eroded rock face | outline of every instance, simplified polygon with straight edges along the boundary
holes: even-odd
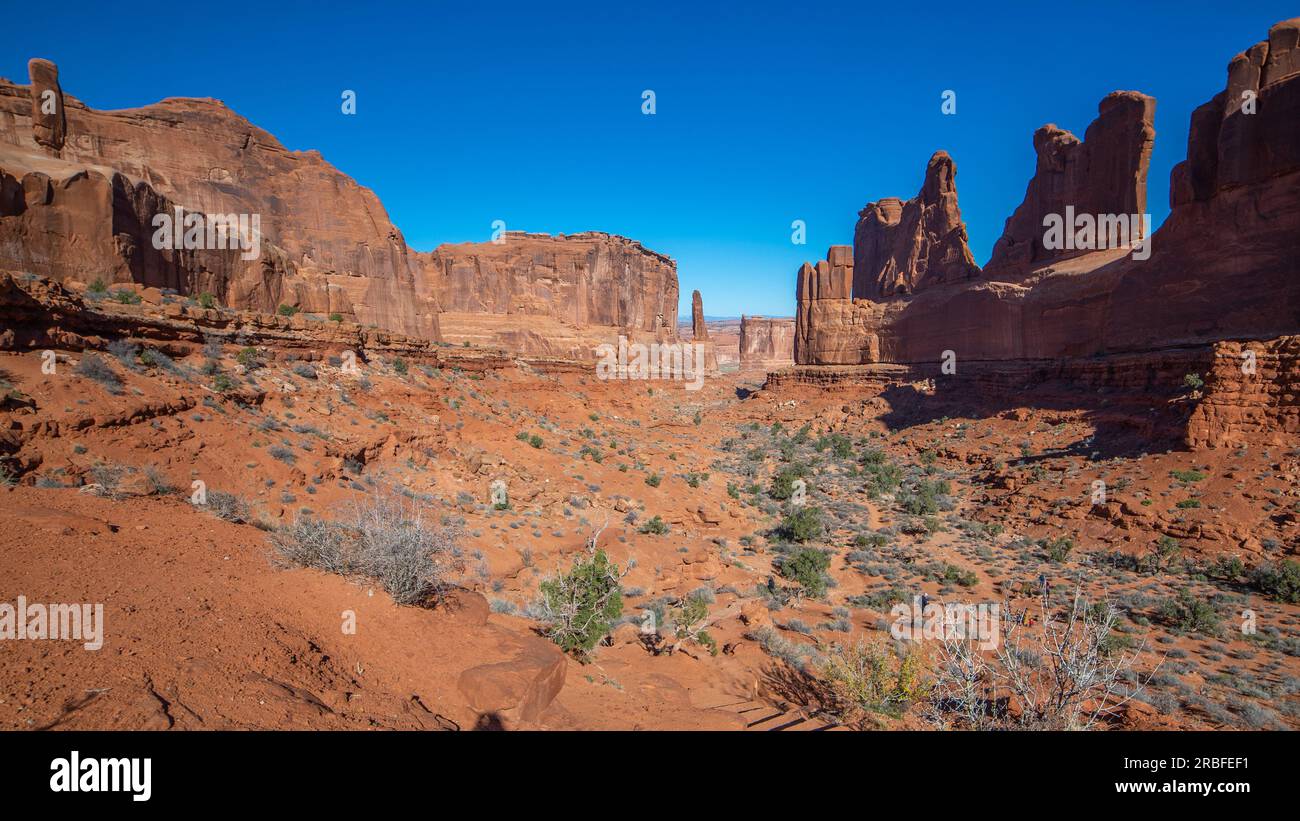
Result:
[[[826,262],[800,269],[795,355],[799,364],[936,363],[949,350],[961,361],[1048,359],[1164,351],[1234,339],[1265,340],[1300,332],[1300,139],[1300,73],[1295,56],[1300,20],[1274,25],[1269,39],[1236,57],[1228,68],[1227,89],[1192,114],[1187,160],[1174,168],[1171,180],[1172,213],[1149,240],[1149,257],[1125,248],[1046,256],[1041,253],[1041,216],[1071,203],[1079,213],[1137,213],[1145,208],[1145,167],[1150,148],[1151,99],[1129,91],[1109,94],[1082,144],[1058,129],[1039,129],[1039,170],[980,281],[934,286],[880,300],[847,298],[843,284],[844,270]]]
[[[794,363],[794,351],[795,321],[791,318],[773,318],[758,316],[742,316],[740,328],[739,356],[741,370],[772,370],[787,367]]]
[[[709,339],[709,335],[705,321],[701,295],[699,290],[694,290],[692,296],[692,323],[693,339],[696,341],[705,341]]]
[[[1215,343],[1213,364],[1204,375],[1205,395],[1196,405],[1187,426],[1186,444],[1196,447],[1230,447],[1266,443],[1286,447],[1300,439],[1300,397],[1294,389],[1300,382],[1300,336],[1289,336],[1261,342],[1229,342]]]
[[[87,278],[86,263],[102,264],[95,278],[109,274],[122,283],[143,272],[147,281],[195,295],[206,289],[231,308],[264,310],[283,303],[311,311],[337,309],[345,318],[415,336],[437,339],[437,307],[418,267],[411,264],[405,242],[375,195],[324,161],[318,152],[290,152],[272,136],[215,100],[178,98],[135,109],[100,112],[61,92],[54,64],[35,60],[30,88],[0,82],[0,168],[17,181],[33,173],[48,176],[56,192],[52,203],[26,203],[38,213],[22,215],[7,207],[4,218],[18,217],[21,225],[6,224],[0,265],[36,266],[31,272],[58,278]],[[168,257],[141,241],[152,236],[152,219],[165,203],[203,214],[258,215],[263,255],[254,262],[200,260],[198,268]],[[41,112],[42,92],[53,89],[60,100],[58,118]],[[62,232],[67,215],[76,217],[73,233]]]
[[[917,196],[905,202],[893,197],[870,203],[861,210],[855,232],[853,250],[853,297],[879,300],[902,294],[910,294],[935,285],[969,281],[978,277],[980,272],[968,247],[966,227],[962,220],[955,187],[956,165],[948,154],[942,151],[934,153],[928,163],[923,184]]]
[[[1155,98],[1133,91],[1116,91],[1106,96],[1099,105],[1099,115],[1089,126],[1082,141],[1051,123],[1040,128],[1033,137],[1038,162],[1022,203],[1008,220],[985,271],[985,278],[1016,282],[1050,261],[1084,253],[1077,250],[1044,248],[1044,218],[1050,214],[1065,216],[1067,207],[1079,214],[1129,215],[1146,213],[1146,182],[1151,150],[1154,142]]]
[[[40,145],[56,152],[63,147],[66,135],[66,121],[62,91],[58,81],[58,70],[54,63],[40,58],[34,58],[28,63],[30,81],[31,113],[34,140]]]
[[[483,315],[483,319],[537,319],[555,322],[576,330],[594,329],[601,338],[620,331],[629,336],[639,335],[661,340],[677,339],[678,284],[675,261],[632,240],[598,231],[556,236],[521,232],[505,232],[502,242],[445,244],[428,254],[418,254],[420,268],[442,309],[450,314]]]

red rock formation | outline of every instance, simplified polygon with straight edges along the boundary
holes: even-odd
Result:
[[[1187,161],[1173,169],[1170,216],[1149,240],[1150,256],[1144,259],[1124,248],[1052,258],[1036,270],[1023,242],[1003,243],[981,281],[925,288],[914,295],[880,302],[848,299],[805,267],[800,273],[796,359],[800,364],[934,363],[949,349],[962,361],[1055,358],[1160,350],[1230,339],[1268,339],[1300,330],[1300,142],[1294,138],[1300,119],[1300,73],[1294,69],[1298,21],[1274,25],[1268,41],[1237,57],[1229,68],[1228,89],[1193,114]],[[1007,225],[1013,240],[1044,212],[1078,199],[1078,211],[1118,212],[1145,207],[1142,177],[1148,145],[1149,100],[1141,95],[1123,93],[1108,96],[1084,143],[1040,153],[1041,168],[1024,203]],[[1255,114],[1227,99],[1238,90],[1255,92]],[[1067,157],[1059,169],[1052,158]]]
[[[1033,137],[1038,161],[1023,201],[1006,223],[1002,237],[997,242],[984,274],[989,280],[1018,281],[1034,269],[1054,260],[1083,253],[1083,251],[1044,248],[1044,217],[1051,214],[1064,215],[1068,206],[1077,214],[1146,214],[1146,182],[1150,155],[1154,140],[1154,98],[1136,92],[1118,91],[1107,95],[1099,105],[1099,117],[1089,125],[1083,141],[1050,123],[1040,128]]]
[[[1287,336],[1272,340],[1246,343],[1232,341],[1214,344],[1213,366],[1203,375],[1205,383],[1204,396],[1196,405],[1187,426],[1186,442],[1193,447],[1237,447],[1248,444],[1269,444],[1288,447],[1300,440],[1300,396],[1294,387],[1300,383],[1300,336]]]
[[[867,204],[861,211],[855,231],[853,251],[853,297],[877,300],[900,294],[910,294],[935,285],[969,281],[978,277],[980,272],[967,245],[967,233],[959,209],[955,184],[956,166],[947,153],[940,150],[930,158],[920,192],[905,203],[893,197]]]
[[[739,358],[741,371],[772,370],[787,367],[794,364],[795,319],[791,318],[771,318],[759,316],[742,316],[740,326]]]
[[[41,91],[58,88],[57,71],[48,61],[33,60],[30,88],[0,82],[0,168],[7,172],[6,188],[16,180],[40,188],[41,176],[27,183],[29,174],[45,175],[55,190],[53,202],[26,201],[34,214],[5,209],[0,244],[0,263],[59,278],[131,280],[193,294],[206,290],[233,307],[272,311],[282,302],[311,311],[335,311],[360,322],[428,338],[437,338],[437,306],[417,267],[410,264],[405,243],[374,194],[327,164],[317,152],[289,152],[276,139],[213,99],[171,99],[141,108],[101,113],[60,92],[67,139],[60,137],[61,121],[40,113]],[[263,257],[251,264],[204,254],[190,260],[151,248],[152,217],[171,204],[204,214],[259,215]],[[67,219],[73,219],[75,233],[64,233]],[[63,141],[56,160],[47,154]]]
[[[565,237],[508,233],[504,243],[445,245],[428,254],[412,253],[374,194],[327,164],[316,151],[293,152],[216,100],[177,98],[136,109],[100,113],[61,93],[54,64],[33,59],[29,88],[0,81],[0,265],[64,280],[130,282],[197,295],[206,291],[233,308],[273,313],[282,304],[427,339],[440,339],[439,298],[461,328],[456,340],[483,342],[530,354],[589,358],[592,346],[620,333],[676,340],[677,281],[674,261],[631,240],[593,232]],[[262,231],[256,260],[226,250],[154,248],[154,217],[177,206],[198,214],[258,215]],[[57,102],[55,113],[40,108],[48,90]]]
[[[702,301],[702,297],[699,290],[694,290],[692,296],[692,323],[693,339],[698,342],[709,340],[709,333],[705,322]]]
[[[444,311],[441,320],[447,340],[496,345],[518,351],[590,359],[595,345],[622,335],[666,341],[677,340],[678,285],[675,261],[632,240],[598,231],[556,236],[506,231],[500,243],[444,244],[428,254],[416,254],[423,275]]]
[[[38,144],[56,152],[62,149],[66,136],[66,121],[63,96],[58,80],[58,69],[52,62],[34,57],[29,63],[31,110],[33,137]]]

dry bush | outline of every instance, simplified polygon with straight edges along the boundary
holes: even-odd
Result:
[[[1068,606],[1059,612],[1052,607],[1045,592],[1038,600],[1039,629],[1026,625],[1023,618],[1012,618],[1013,610],[1004,603],[996,648],[985,652],[976,638],[949,633],[941,639],[934,684],[927,707],[927,717],[939,726],[978,729],[1086,730],[1111,717],[1141,691],[1141,682],[1131,688],[1124,682],[1145,642],[1129,653],[1117,650],[1110,638],[1119,614],[1109,602],[1089,606],[1077,586]]]
[[[420,604],[439,597],[449,587],[451,575],[463,569],[458,542],[461,530],[454,526],[438,526],[428,508],[391,490],[377,489],[362,502],[355,504],[343,521],[330,521],[304,516],[273,534],[272,543],[282,557],[292,563],[345,575],[359,575],[375,579],[399,604]]]

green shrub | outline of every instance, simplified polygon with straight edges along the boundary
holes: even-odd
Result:
[[[1065,561],[1075,546],[1072,539],[1066,536],[1062,536],[1055,539],[1048,539],[1046,538],[1038,540],[1037,544],[1044,548],[1048,559],[1053,562],[1059,563]]]
[[[214,295],[208,292],[203,292],[198,295],[197,301],[200,306],[205,309],[213,309],[216,305],[216,301]]]
[[[1300,604],[1300,562],[1288,558],[1277,565],[1265,565],[1253,569],[1250,575],[1250,582],[1253,587],[1268,596],[1279,601],[1292,604]]]
[[[539,585],[541,611],[545,634],[563,650],[574,655],[583,661],[587,660],[598,641],[607,634],[613,621],[622,614],[622,587],[618,566],[610,561],[603,549],[598,549],[576,559],[568,573],[549,578]]]
[[[1181,632],[1199,632],[1209,635],[1216,635],[1219,627],[1219,618],[1212,605],[1207,601],[1192,594],[1186,587],[1179,590],[1176,596],[1161,603],[1158,613],[1165,622]]]
[[[341,313],[335,312],[331,312],[328,316],[329,320],[340,324],[343,320]]]
[[[643,534],[660,535],[664,535],[669,532],[669,528],[659,515],[655,515],[654,517],[646,521],[637,531]]]
[[[813,506],[805,506],[785,517],[777,529],[778,536],[794,542],[802,543],[807,542],[821,536],[824,530],[820,509]]]
[[[646,485],[653,487],[657,487],[661,484],[662,478],[658,473],[652,473],[647,475],[644,480]]]
[[[770,485],[769,492],[770,497],[777,500],[789,500],[793,494],[797,481],[806,475],[807,469],[804,465],[794,464],[783,468],[773,475]]]
[[[236,353],[236,361],[241,365],[251,370],[261,365],[256,348],[252,347],[243,347]]]
[[[804,548],[795,553],[786,555],[780,559],[779,572],[783,578],[797,582],[811,597],[818,598],[825,595],[828,584],[826,572],[829,568],[831,560],[830,554],[824,551],[812,548]]]
[[[859,642],[851,648],[833,645],[817,668],[827,693],[824,699],[832,713],[849,722],[859,721],[872,712],[896,717],[901,716],[911,704],[927,695],[927,688],[922,678],[923,660],[917,651],[891,645],[882,639],[871,643]]]
[[[297,314],[300,310],[298,307],[285,304],[280,304],[277,310],[277,313],[282,316],[291,317]]]

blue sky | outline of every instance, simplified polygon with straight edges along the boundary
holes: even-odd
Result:
[[[27,58],[41,55],[59,63],[64,89],[96,108],[132,107],[173,95],[217,97],[294,149],[319,149],[327,160],[377,193],[412,247],[425,251],[445,241],[487,240],[497,218],[511,229],[547,232],[601,230],[630,236],[677,259],[685,314],[694,288],[702,290],[708,315],[793,314],[794,272],[801,261],[821,258],[830,244],[850,243],[857,212],[868,200],[916,194],[930,153],[945,148],[957,161],[960,201],[977,261],[983,265],[1033,171],[1032,132],[1049,121],[1082,135],[1106,92],[1134,88],[1157,97],[1157,135],[1149,182],[1149,207],[1157,224],[1167,215],[1169,170],[1184,157],[1190,111],[1223,88],[1227,61],[1297,10],[1284,2],[905,3],[621,3],[333,3],[322,1],[254,6],[175,5],[125,14],[101,2],[23,3],[9,8],[0,74],[25,83]],[[797,218],[807,223],[807,246],[792,245],[790,223]],[[357,116],[339,112],[343,89],[357,91]],[[943,90],[957,91],[957,116],[940,114]],[[657,113],[642,115],[642,91],[655,91]]]

